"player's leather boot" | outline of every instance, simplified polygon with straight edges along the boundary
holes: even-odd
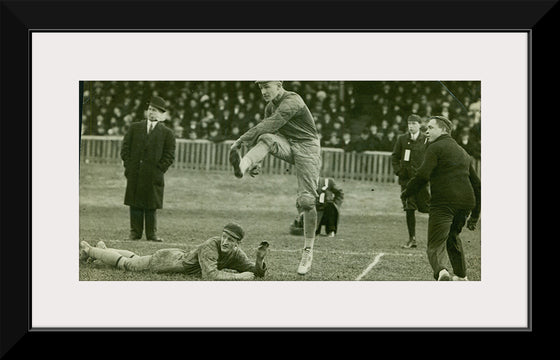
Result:
[[[264,241],[263,242],[262,241],[257,249],[256,260],[256,264],[259,269],[263,269],[264,267],[264,260],[268,252],[269,244],[268,242]]]
[[[240,168],[241,158],[241,157],[237,149],[233,149],[230,151],[229,158],[230,162],[232,165],[234,169],[234,173],[237,178],[241,178],[243,177],[243,173]]]
[[[259,164],[255,164],[257,165],[253,165],[248,171],[249,175],[252,177],[254,177],[260,174],[261,172],[261,165]]]
[[[443,269],[439,271],[438,281],[450,281],[451,279],[451,277],[449,273],[446,269]]]
[[[82,262],[84,262],[88,260],[89,256],[87,252],[90,246],[86,241],[82,241],[81,243],[80,241],[79,260]]]
[[[305,248],[302,253],[302,257],[297,271],[299,275],[305,275],[310,269],[312,263],[313,257],[313,249],[309,248]]]
[[[269,245],[269,243],[265,241],[262,241],[257,249],[257,253],[256,258],[257,256],[257,261],[263,260],[265,257],[268,251]]]
[[[404,245],[401,247],[407,249],[413,248],[415,248],[417,247],[417,243],[415,237],[411,237],[408,242]]]

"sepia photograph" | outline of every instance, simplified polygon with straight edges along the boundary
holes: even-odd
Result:
[[[33,67],[34,213],[34,236],[32,250],[33,328],[213,329],[218,328],[394,328],[513,327],[526,325],[527,246],[526,171],[528,108],[527,77],[527,33],[272,32],[107,32],[103,33],[38,33],[33,35]],[[504,130],[510,143],[519,144],[504,151]],[[71,100],[63,107],[52,96]],[[65,126],[52,127],[54,118]],[[278,49],[291,49],[286,57]]]
[[[481,81],[310,81],[288,80],[228,81],[116,81],[80,80],[80,224],[79,278],[84,281],[185,281],[210,280],[311,281],[481,281],[480,221],[481,195]]]

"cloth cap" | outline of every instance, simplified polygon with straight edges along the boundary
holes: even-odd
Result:
[[[158,96],[153,96],[150,101],[149,105],[150,105],[164,112],[168,111],[167,110],[166,105],[166,101],[162,98]]]
[[[225,225],[223,231],[227,233],[227,234],[240,241],[242,240],[245,234],[244,230],[243,229],[239,224],[231,222]]]
[[[415,114],[411,114],[407,119],[407,122],[416,122],[421,123],[421,117]]]
[[[452,126],[452,124],[450,120],[443,116],[433,116],[429,118],[437,120],[438,124],[443,125],[444,129],[445,127],[447,131],[450,135],[451,134]]]

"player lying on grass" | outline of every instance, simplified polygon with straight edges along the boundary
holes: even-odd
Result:
[[[159,249],[153,255],[140,256],[128,250],[106,248],[102,242],[94,248],[84,241],[80,242],[80,260],[97,259],[104,263],[123,270],[132,271],[150,271],[158,273],[182,273],[188,275],[202,276],[203,280],[251,280],[257,277],[263,277],[267,269],[264,260],[270,245],[266,242],[262,242],[258,248],[255,262],[251,262],[239,245],[245,234],[243,228],[235,223],[228,223],[223,229],[221,236],[212,237],[189,252],[181,249]]]

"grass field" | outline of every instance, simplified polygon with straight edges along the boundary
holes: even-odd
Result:
[[[190,249],[212,236],[219,235],[224,224],[231,220],[242,223],[247,233],[240,247],[253,259],[258,245],[264,239],[271,244],[267,259],[268,271],[264,281],[434,281],[426,254],[426,242],[427,214],[417,214],[417,238],[420,246],[416,249],[400,249],[408,237],[405,220],[399,198],[400,187],[396,184],[380,184],[349,180],[338,180],[345,193],[339,230],[335,239],[322,236],[316,239],[312,269],[306,276],[296,274],[303,242],[303,237],[289,235],[289,226],[296,215],[295,204],[296,176],[265,175],[236,179],[232,173],[216,172],[204,172],[170,169],[165,178],[164,208],[158,211],[158,235],[164,239],[163,243],[127,240],[129,229],[129,208],[123,204],[125,185],[122,166],[116,165],[80,164],[80,239],[94,245],[102,239],[108,247],[128,249],[140,255],[150,255],[158,249],[172,247]],[[80,264],[79,279],[109,281],[197,281],[201,278],[173,274],[133,273],[94,264]],[[464,229],[462,235],[464,249],[466,253],[469,280],[479,281],[481,277],[481,248],[480,229],[473,231]]]

